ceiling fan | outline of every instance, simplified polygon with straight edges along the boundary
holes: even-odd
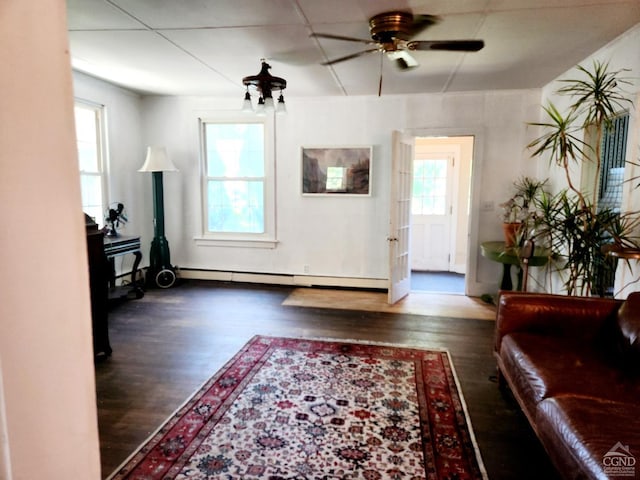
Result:
[[[385,53],[402,70],[416,68],[419,64],[410,52],[436,50],[444,51],[475,52],[481,50],[484,46],[484,41],[480,40],[411,40],[417,35],[429,27],[439,22],[441,17],[423,14],[414,15],[405,11],[391,11],[378,14],[369,19],[369,27],[372,40],[322,33],[312,33],[311,37],[341,40],[362,43],[373,46],[372,48],[325,62],[321,65],[331,65],[370,53],[377,52]]]

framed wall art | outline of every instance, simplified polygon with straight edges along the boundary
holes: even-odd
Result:
[[[302,147],[302,195],[371,195],[371,169],[372,147],[368,146],[358,146],[354,147]]]

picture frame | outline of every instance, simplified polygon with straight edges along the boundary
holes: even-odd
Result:
[[[329,147],[319,146],[317,147],[302,147],[302,195],[309,195],[371,196],[371,180],[372,146],[351,146]]]

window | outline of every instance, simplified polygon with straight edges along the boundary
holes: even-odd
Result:
[[[608,208],[619,213],[622,203],[622,196],[624,173],[626,158],[626,149],[628,133],[629,113],[624,113],[615,118],[610,129],[605,130],[602,140],[600,155],[601,157],[601,166],[599,182],[598,203],[598,208]]]
[[[203,184],[204,230],[205,238],[231,240],[274,240],[273,163],[271,158],[266,123],[259,120],[251,122],[244,120],[240,122],[224,122],[202,121],[202,136],[204,167]]]
[[[107,203],[104,196],[103,159],[103,107],[85,103],[75,102],[75,122],[82,197],[82,207],[84,212],[94,219],[97,224],[101,226],[104,224],[104,215]]]
[[[412,199],[412,215],[444,215],[446,211],[447,177],[447,171],[448,159],[423,159],[414,161],[414,165]]]

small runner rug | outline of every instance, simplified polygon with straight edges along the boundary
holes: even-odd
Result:
[[[256,336],[204,385],[109,478],[116,480],[221,479],[312,480],[345,479],[409,479],[458,480],[486,478],[450,360],[447,352],[352,342],[281,338]]]

